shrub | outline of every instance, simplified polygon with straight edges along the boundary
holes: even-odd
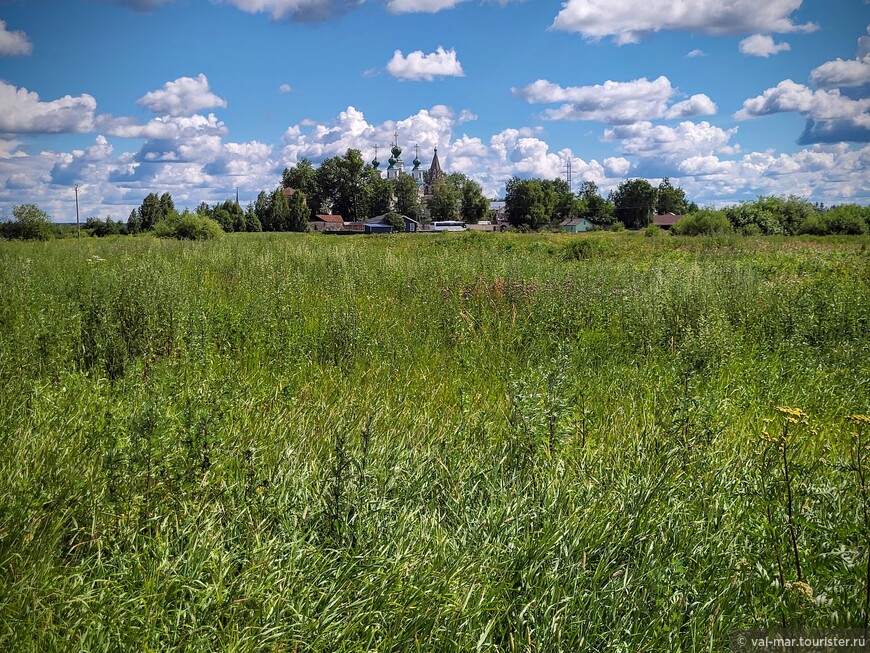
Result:
[[[843,205],[833,207],[824,213],[811,215],[804,220],[798,229],[798,233],[810,235],[862,235],[868,233],[868,226],[867,217],[870,212],[867,208],[856,205]]]
[[[808,235],[826,235],[829,233],[827,224],[822,216],[814,215],[807,218],[800,227],[798,233]]]
[[[676,235],[685,235],[689,236],[710,235],[728,233],[733,230],[727,216],[722,212],[710,209],[706,209],[686,216],[672,226],[671,231]]]
[[[663,235],[664,231],[659,226],[654,224],[649,224],[645,229],[643,233],[645,237],[659,237]]]
[[[861,207],[857,205],[843,205],[833,207],[824,214],[823,219],[827,227],[827,233],[843,235],[861,235],[868,233],[868,217],[870,217],[870,211],[865,207]]]
[[[221,227],[216,221],[204,216],[193,214],[186,210],[181,215],[173,211],[165,218],[161,220],[155,225],[153,230],[155,235],[161,238],[173,238],[181,240],[211,240],[223,236],[224,232]]]
[[[571,242],[564,248],[564,258],[569,261],[574,260],[590,260],[602,258],[607,258],[615,255],[615,249],[611,243],[591,238],[581,238]]]
[[[105,221],[95,217],[89,217],[82,227],[93,236],[98,237],[102,237],[112,235],[127,234],[127,227],[124,223],[112,221],[111,217],[107,217]]]

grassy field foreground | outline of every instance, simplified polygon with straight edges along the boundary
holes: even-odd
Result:
[[[777,626],[860,627],[866,623],[870,426],[854,415],[870,415],[870,255],[867,239],[646,239],[635,235],[533,236],[470,233],[356,238],[245,234],[205,244],[138,238],[0,245],[0,649],[7,651],[227,650],[242,651],[722,651],[734,628]]]

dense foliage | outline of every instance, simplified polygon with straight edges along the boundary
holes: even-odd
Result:
[[[868,554],[867,489],[856,472],[856,455],[866,459],[870,402],[870,262],[867,238],[643,238],[635,234],[533,235],[467,233],[370,239],[270,233],[195,244],[144,237],[0,244],[0,649],[7,651],[374,651],[723,651],[738,626],[864,627]]]
[[[54,237],[55,229],[50,217],[47,213],[34,204],[23,204],[12,206],[12,221],[0,223],[0,236],[7,239],[20,240],[48,240]]]
[[[213,240],[222,236],[224,232],[218,222],[204,215],[191,213],[186,210],[180,214],[176,210],[171,210],[168,215],[160,219],[154,226],[153,232],[155,236],[162,238],[172,238],[180,240]]]

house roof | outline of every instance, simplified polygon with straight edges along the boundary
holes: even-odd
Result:
[[[322,222],[343,224],[344,220],[342,216],[338,215],[329,215],[317,214],[312,220],[322,221]]]
[[[560,223],[560,226],[576,226],[587,223],[589,221],[585,218],[577,218],[573,219],[567,219]]]
[[[653,224],[660,226],[671,226],[677,223],[681,218],[682,220],[683,215],[678,215],[672,213],[653,215]]]
[[[283,189],[283,193],[288,199],[291,197],[296,193],[296,189],[287,187]]]

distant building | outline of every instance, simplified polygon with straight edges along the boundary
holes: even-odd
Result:
[[[423,215],[428,217],[429,213],[427,205],[435,182],[447,176],[441,166],[437,148],[435,148],[432,161],[427,172],[422,167],[422,162],[419,157],[419,146],[415,145],[415,156],[410,173],[405,172],[402,156],[403,149],[398,143],[398,133],[396,133],[390,150],[391,154],[386,171],[386,179],[395,180],[404,174],[409,174],[417,185],[419,194],[423,207]],[[377,157],[379,148],[375,147],[375,156],[371,163],[372,168],[379,171],[380,163]]]
[[[393,227],[389,224],[372,222],[368,222],[363,225],[365,234],[377,234],[390,233],[393,231]]]
[[[652,224],[656,225],[663,229],[669,229],[683,218],[683,215],[678,215],[672,213],[653,215]]]
[[[414,232],[421,231],[423,228],[422,223],[409,217],[404,215],[399,215],[404,222],[404,232]],[[387,214],[383,214],[372,218],[368,221],[371,225],[373,223],[382,224],[390,224],[387,220]]]
[[[502,222],[507,220],[506,207],[506,201],[502,200],[494,200],[490,202],[489,207],[490,219],[493,221]]]
[[[321,232],[324,231],[333,231],[342,230],[344,226],[344,219],[339,215],[323,215],[319,214],[309,220],[309,230]]]
[[[573,219],[565,220],[559,224],[561,231],[571,233],[580,233],[593,230],[595,225],[586,218],[577,218]]]

